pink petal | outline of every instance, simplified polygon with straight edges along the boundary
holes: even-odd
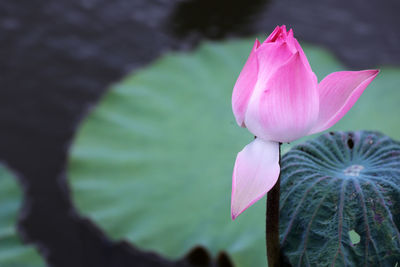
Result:
[[[290,142],[308,134],[318,117],[319,102],[317,84],[314,78],[314,74],[307,69],[303,63],[299,51],[284,64],[279,68],[263,83],[257,83],[256,88],[249,102],[245,119],[245,123],[250,132],[263,139],[278,142]]]
[[[296,49],[299,53],[304,64],[309,71],[312,72],[312,70],[307,58],[302,48],[296,38],[293,38],[293,45],[294,45]],[[316,82],[317,82],[317,78],[314,74]]]
[[[268,37],[264,42],[264,43],[268,43],[281,42],[286,40],[287,36],[288,32],[287,34],[286,26],[284,25],[280,26],[277,26],[274,30]]]
[[[344,71],[332,73],[327,76],[319,83],[318,87],[320,103],[319,116],[315,126],[310,133],[315,133],[323,131],[331,127],[345,115],[359,98],[365,89],[378,74],[380,70],[364,70],[362,71]]]
[[[273,43],[264,43],[258,48],[256,53],[258,61],[259,73],[258,78],[258,82],[263,82],[267,79],[273,74],[275,70],[282,66],[285,63],[292,57],[294,53],[290,49],[286,42],[277,42]]]
[[[287,35],[289,39],[290,38],[294,38],[294,35],[293,30],[294,29],[290,28]]]
[[[287,36],[286,41],[288,45],[290,50],[291,50],[293,54],[297,52],[297,48],[295,44],[296,39],[294,38],[293,31],[291,28],[288,32]]]
[[[245,127],[244,123],[243,123],[248,102],[253,91],[257,80],[258,72],[258,67],[257,58],[255,53],[256,49],[260,46],[260,41],[256,40],[252,50],[248,58],[246,63],[241,72],[237,80],[233,90],[232,99],[232,108],[237,122],[240,127]]]
[[[241,213],[265,195],[275,184],[279,176],[280,169],[279,162],[279,144],[275,142],[261,140],[259,137],[246,146],[237,156],[233,173],[231,203],[231,216],[234,221]]]
[[[277,26],[274,30],[267,38],[264,42],[266,43],[273,42],[276,40],[279,35],[281,31],[280,26]]]

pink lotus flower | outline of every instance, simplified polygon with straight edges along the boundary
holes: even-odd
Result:
[[[232,97],[232,107],[237,123],[242,127],[247,127],[250,132],[256,136],[255,140],[246,146],[237,156],[233,173],[231,204],[231,214],[232,220],[261,198],[273,187],[277,180],[280,172],[279,159],[279,143],[290,142],[304,136],[324,131],[335,124],[345,115],[358,99],[364,90],[377,75],[380,70],[347,71],[335,72],[328,75],[319,83],[298,41],[294,38],[292,28],[287,32],[284,25],[275,29],[262,45],[257,39],[250,55],[235,84]]]

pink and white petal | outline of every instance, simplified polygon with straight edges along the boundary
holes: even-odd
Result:
[[[252,50],[237,80],[233,90],[232,99],[232,108],[237,122],[240,127],[245,127],[244,123],[243,123],[248,102],[251,96],[257,81],[258,71],[258,65],[256,53],[256,49],[260,46],[260,42],[256,39]]]
[[[256,136],[266,140],[271,140],[277,142],[290,142],[308,134],[318,118],[319,100],[316,81],[314,80],[313,75],[304,65],[298,52],[297,52],[268,79],[265,84],[257,83],[256,88],[249,103],[245,119],[245,123],[250,132]]]
[[[234,220],[245,210],[265,195],[275,184],[279,176],[280,171],[279,160],[279,144],[275,142],[267,141],[257,138],[246,146],[242,151],[238,153],[235,164],[233,173],[232,182],[231,209],[231,217]]]
[[[329,128],[339,121],[350,109],[358,99],[366,88],[378,74],[380,70],[365,70],[361,71],[344,71],[331,73],[320,82],[318,86],[320,106],[318,119],[310,134],[323,131]]]

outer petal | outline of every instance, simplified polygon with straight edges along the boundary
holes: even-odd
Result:
[[[311,67],[305,54],[302,48],[296,38],[291,38],[292,42],[296,49],[299,53],[305,66],[306,66],[307,70],[312,71]]]
[[[359,98],[365,89],[378,74],[380,70],[365,70],[363,71],[344,71],[332,73],[327,76],[319,83],[318,87],[320,103],[319,116],[316,124],[310,133],[315,133],[323,131],[331,127],[345,115]]]
[[[233,90],[232,99],[232,108],[237,122],[240,127],[245,127],[243,123],[248,102],[254,89],[255,85],[257,81],[258,71],[258,65],[257,58],[255,52],[260,45],[259,41],[256,40],[252,50],[248,58],[246,63],[241,72],[237,80]]]
[[[266,80],[280,67],[285,63],[292,57],[294,53],[290,49],[288,44],[284,40],[283,42],[267,43],[263,43],[258,49],[256,55],[257,55],[259,70],[258,80],[257,81],[265,84]]]
[[[278,142],[290,142],[308,134],[318,117],[319,101],[316,81],[314,80],[313,75],[303,64],[300,54],[297,52],[286,63],[276,70],[274,74],[264,83],[257,83],[256,88],[249,103],[245,119],[245,123],[250,132],[259,137],[266,140],[272,140]]]
[[[234,221],[241,213],[265,195],[275,184],[279,176],[280,169],[279,162],[279,144],[275,142],[265,141],[257,138],[245,147],[237,156],[233,173],[231,203],[231,216]]]

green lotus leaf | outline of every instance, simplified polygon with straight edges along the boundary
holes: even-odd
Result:
[[[31,246],[24,245],[17,234],[16,227],[18,212],[21,206],[22,194],[15,178],[4,166],[0,165],[0,267],[23,267],[30,266],[28,267],[45,266],[44,262],[34,248]]]
[[[294,266],[397,266],[400,262],[400,143],[380,133],[368,131],[358,131],[356,132],[331,132],[293,148],[282,158],[281,186],[282,190],[281,201],[280,228],[282,249]]]
[[[236,154],[255,137],[237,126],[231,110],[231,92],[237,77],[252,47],[253,39],[236,40],[219,43],[206,42],[193,52],[170,53],[143,69],[129,75],[110,89],[82,123],[71,148],[68,170],[74,200],[80,212],[94,220],[114,239],[128,239],[141,249],[156,251],[169,258],[180,258],[195,245],[204,245],[215,254],[222,250],[227,251],[232,256],[236,266],[264,266],[266,262],[265,249],[265,201],[261,200],[249,209],[235,221],[230,220],[231,175]],[[366,91],[359,101],[336,128],[346,130],[355,128],[379,129],[394,137],[400,138],[400,125],[393,123],[393,110],[397,108],[396,99],[400,99],[400,91],[396,87],[399,80],[399,70],[385,69]],[[310,46],[305,46],[306,53],[315,72],[321,78],[331,72],[344,69],[326,50]]]

